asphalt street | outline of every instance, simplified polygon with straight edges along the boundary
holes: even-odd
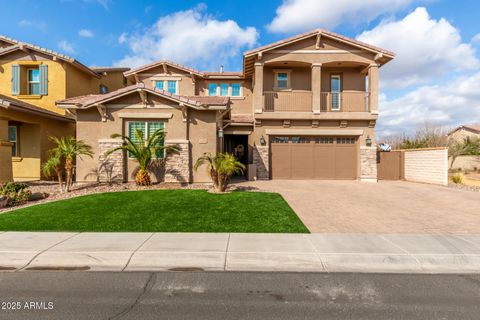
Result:
[[[418,319],[478,319],[480,314],[480,275],[438,275],[319,273],[263,273],[231,272],[161,272],[157,273],[137,272],[93,272],[53,271],[47,272],[30,271],[26,272],[0,272],[0,294],[1,300],[0,319],[220,319]]]

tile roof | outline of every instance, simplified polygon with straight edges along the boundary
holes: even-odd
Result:
[[[4,41],[12,43],[12,46],[5,47],[0,49],[0,55],[6,54],[13,51],[24,48],[25,47],[31,50],[43,53],[44,54],[50,55],[65,61],[74,65],[78,68],[96,77],[99,77],[98,73],[86,66],[81,63],[75,59],[67,55],[59,53],[55,51],[32,44],[20,41],[7,37],[3,35],[0,35],[0,40],[4,40]]]
[[[11,97],[0,94],[0,108],[2,105],[15,110],[23,112],[30,112],[38,114],[52,118],[55,118],[66,121],[72,121],[75,119],[69,116],[60,114],[31,104],[25,102]]]
[[[93,94],[69,98],[64,100],[56,101],[57,105],[74,105],[78,107],[84,108],[122,96],[131,92],[141,90],[155,94],[181,103],[185,103],[194,106],[200,107],[210,105],[226,105],[230,102],[229,97],[220,97],[198,96],[185,96],[173,94],[163,90],[147,88],[143,83],[138,83],[104,94]]]
[[[252,55],[261,51],[269,50],[279,46],[281,46],[291,42],[294,42],[303,38],[309,37],[313,35],[319,34],[345,42],[350,44],[368,49],[373,51],[378,52],[394,57],[395,55],[393,52],[371,45],[359,41],[327,30],[321,29],[316,29],[311,31],[296,35],[279,41],[256,48],[248,51],[244,52],[244,56]]]
[[[465,129],[473,131],[477,133],[480,133],[480,124],[464,124],[466,125],[461,125],[452,130],[449,134],[451,134],[456,131],[461,129]]]
[[[233,114],[232,113],[231,118],[232,123],[253,123],[253,116],[249,114]]]
[[[176,63],[168,60],[158,60],[160,61],[155,61],[149,64],[143,65],[139,67],[135,68],[133,68],[130,70],[124,73],[125,75],[126,76],[140,72],[146,70],[165,64],[178,69],[184,70],[184,71],[193,73],[200,76],[204,76],[204,73],[202,72],[187,66],[179,64]]]
[[[132,68],[126,67],[112,67],[96,66],[92,66],[89,68],[99,73],[106,72],[112,72],[110,71],[119,72],[125,72],[130,70]]]

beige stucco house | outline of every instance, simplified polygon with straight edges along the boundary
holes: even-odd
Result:
[[[464,124],[466,125],[461,125],[457,127],[448,133],[449,140],[450,139],[460,142],[464,141],[467,138],[480,138],[480,124]]]
[[[167,133],[165,144],[177,144],[181,149],[180,154],[166,157],[165,166],[157,169],[154,174],[158,180],[187,182],[204,182],[210,180],[203,169],[196,172],[192,169],[194,162],[205,152],[233,152],[249,169],[248,175],[260,179],[353,179],[376,181],[376,148],[373,144],[378,110],[379,68],[394,58],[394,53],[327,31],[318,29],[246,52],[243,56],[243,70],[239,72],[203,72],[168,61],[159,61],[124,72],[126,87],[106,94],[86,95],[57,101],[57,107],[67,110],[76,117],[77,137],[94,146],[97,156],[93,159],[79,159],[77,165],[77,181],[113,178],[124,181],[131,180],[136,164],[128,155],[119,152],[105,159],[105,151],[123,142],[109,137],[114,133],[130,135],[137,129],[142,129],[146,136],[156,128],[164,128]]]

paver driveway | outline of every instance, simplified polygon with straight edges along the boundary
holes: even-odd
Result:
[[[460,190],[439,186],[399,181],[381,181],[377,183],[370,183],[354,181],[316,181],[272,180],[239,183],[240,187],[247,185],[261,190],[279,192],[289,203],[311,232],[336,233],[415,233],[448,234],[480,233],[480,193]]]

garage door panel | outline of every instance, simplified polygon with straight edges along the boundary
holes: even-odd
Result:
[[[272,178],[276,179],[357,179],[358,154],[358,142],[356,137],[274,137],[271,144]]]
[[[291,179],[291,169],[292,165],[291,160],[291,145],[287,144],[276,143],[271,145],[272,169],[272,179]]]

